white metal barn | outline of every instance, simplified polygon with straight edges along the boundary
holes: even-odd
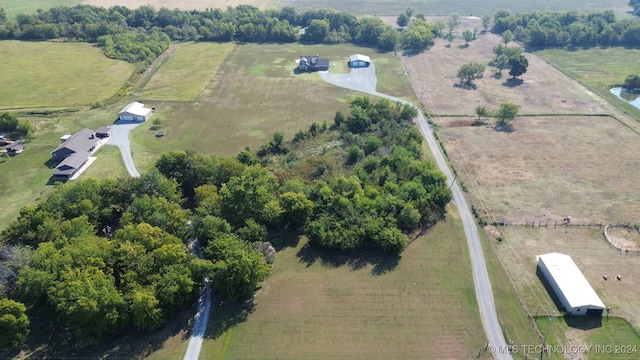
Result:
[[[143,103],[137,102],[132,102],[125,106],[119,113],[119,120],[124,121],[137,121],[141,122],[149,119],[152,113],[152,109],[148,108],[145,108]]]
[[[539,270],[544,276],[550,285],[564,307],[566,311],[574,315],[601,314],[605,307],[603,303],[589,283],[570,256],[554,252],[536,256]]]
[[[369,67],[371,63],[370,57],[363,55],[359,54],[355,54],[350,56],[349,67],[354,68]]]

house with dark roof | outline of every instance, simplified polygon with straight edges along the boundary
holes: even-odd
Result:
[[[317,55],[315,56],[301,56],[298,65],[298,69],[302,71],[329,71],[329,59],[325,59],[321,58]]]
[[[100,141],[93,130],[84,128],[70,137],[50,153],[55,160],[62,160],[56,167],[54,174],[54,178],[59,179],[70,179],[88,161],[90,156],[96,148]]]
[[[8,153],[8,154],[12,155],[21,153],[25,148],[25,147],[21,140],[18,140],[8,145],[5,148]]]

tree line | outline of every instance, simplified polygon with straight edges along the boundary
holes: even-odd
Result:
[[[102,179],[87,178],[59,185],[51,195],[35,204],[23,207],[18,217],[0,233],[0,330],[3,334],[0,346],[11,347],[23,343],[29,332],[29,313],[54,323],[61,322],[84,341],[98,342],[104,337],[128,329],[147,331],[158,328],[175,312],[192,304],[207,277],[217,297],[229,301],[247,299],[270,272],[276,253],[270,242],[281,243],[283,237],[307,235],[310,246],[348,252],[371,250],[400,254],[407,245],[413,233],[442,219],[451,196],[445,176],[432,164],[424,160],[421,145],[422,137],[411,121],[418,114],[414,107],[383,99],[374,103],[366,96],[351,100],[348,114],[336,113],[332,125],[315,123],[287,143],[280,131],[256,153],[247,148],[234,157],[223,157],[188,151],[167,152],[160,157],[152,170],[137,178]],[[193,238],[199,239],[205,258],[199,259],[187,249]],[[319,144],[325,149],[322,153],[311,152]],[[329,149],[326,144],[340,144]]]
[[[512,14],[506,10],[501,10],[494,14],[492,32],[500,34],[508,30],[512,32],[516,40],[527,46],[536,47],[563,47],[567,46],[576,47],[611,46],[640,46],[640,22],[636,19],[625,19],[617,20],[612,10],[590,13],[581,13],[573,11],[567,12],[536,12]]]

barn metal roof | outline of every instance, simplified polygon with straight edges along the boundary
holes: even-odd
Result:
[[[138,102],[132,102],[125,106],[119,113],[119,114],[126,113],[138,116],[146,116],[153,110],[149,108],[145,108],[143,103]]]
[[[355,54],[350,56],[350,60],[351,62],[358,61],[358,60],[366,62],[371,63],[370,57],[365,55],[359,54]]]
[[[569,305],[573,308],[585,307],[605,309],[605,306],[601,300],[575,263],[569,255],[554,252],[536,256],[538,263],[542,262],[545,266],[550,274],[553,278],[566,299]]]

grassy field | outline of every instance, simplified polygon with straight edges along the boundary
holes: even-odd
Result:
[[[569,51],[562,49],[549,49],[537,51],[536,54],[570,77],[578,81],[590,90],[596,93],[622,109],[640,122],[640,111],[609,92],[612,86],[623,84],[626,76],[633,73],[640,74],[640,49],[631,49],[614,47],[610,48],[578,49]]]
[[[228,55],[236,45],[232,43],[182,43],[176,45],[176,51],[168,57],[165,63],[160,65],[158,69],[144,86],[142,90],[135,94],[142,99],[150,99],[160,101],[195,101],[215,75],[219,67]]]
[[[467,0],[440,1],[434,0],[391,1],[387,0],[352,0],[348,1],[330,0],[281,0],[280,6],[293,6],[299,11],[323,8],[334,8],[338,10],[360,15],[398,15],[410,6],[418,13],[429,15],[449,15],[454,12],[464,15],[492,15],[500,9],[508,9],[513,12],[550,11],[579,11],[588,12],[612,9],[619,13],[623,13],[629,9],[626,1],[614,0],[601,0],[597,2],[586,2],[578,0],[556,1],[549,0],[535,1],[499,0],[489,2],[485,1]]]
[[[0,87],[0,109],[64,107],[84,105],[110,97],[123,85],[135,69],[135,65],[105,57],[100,49],[86,43],[26,42],[15,41],[0,41],[0,53],[4,59],[11,59],[11,61],[3,61],[3,70],[0,74],[0,84],[12,84]]]
[[[396,15],[401,13],[409,6],[415,9],[415,12],[430,15],[448,15],[455,12],[464,15],[493,15],[497,10],[508,9],[513,12],[550,11],[578,11],[589,12],[613,9],[619,14],[623,14],[630,9],[627,5],[627,1],[613,0],[601,0],[597,2],[585,2],[577,0],[570,0],[561,2],[548,0],[533,2],[529,1],[499,0],[490,2],[471,0],[457,0],[445,2],[434,0],[391,1],[387,0],[352,0],[348,1],[328,0],[218,0],[212,5],[211,1],[201,0],[180,1],[158,0],[86,0],[82,3],[93,5],[108,7],[115,5],[124,5],[132,8],[136,8],[142,5],[150,4],[158,8],[164,6],[169,8],[194,9],[204,9],[214,7],[224,9],[228,6],[235,6],[239,4],[250,4],[260,8],[292,6],[300,12],[312,9],[332,8],[358,15]]]
[[[595,360],[611,360],[636,359],[640,357],[640,335],[623,319],[615,317],[604,317],[601,321],[580,317],[567,316],[563,317],[556,316],[551,320],[547,317],[539,317],[537,321],[541,329],[546,332],[549,328],[549,335],[547,339],[548,349],[553,358],[560,358],[564,356],[573,356]]]
[[[304,240],[279,252],[272,275],[263,283],[255,298],[255,311],[247,317],[241,316],[230,306],[217,306],[212,312],[201,357],[215,359],[384,359],[392,358],[417,359],[469,358],[486,343],[479,318],[464,235],[459,219],[450,213],[447,222],[439,224],[409,246],[400,258],[366,254],[358,258],[324,254],[307,248]],[[154,358],[170,358],[174,354],[170,348],[154,353]]]
[[[99,179],[110,178],[127,177],[129,175],[124,164],[119,150],[117,147],[109,145],[104,145],[93,155],[97,158],[91,166],[83,172],[82,177],[94,177]]]
[[[345,63],[351,54],[359,52],[371,54],[380,78],[378,90],[412,101],[416,99],[407,77],[402,75],[402,64],[391,54],[377,54],[368,49],[345,44],[330,46],[306,46],[295,44],[248,44],[234,47],[212,80],[194,103],[148,100],[147,105],[156,107],[158,116],[163,119],[162,130],[166,131],[166,136],[157,139],[150,129],[153,124],[143,124],[132,132],[132,146],[134,159],[140,170],[148,169],[163,151],[193,149],[205,153],[214,153],[227,156],[236,154],[246,146],[255,150],[268,141],[276,131],[284,131],[286,139],[291,139],[298,130],[307,129],[311,123],[326,121],[331,124],[336,111],[346,111],[348,101],[358,94],[323,83],[318,73],[295,74],[296,61],[301,54],[317,54],[330,59],[332,63]],[[195,62],[207,51],[195,51],[182,54],[192,56]],[[162,76],[162,66],[149,82],[154,82],[155,76]],[[210,44],[194,44],[203,47],[209,48]],[[191,83],[196,88],[200,88],[200,83]],[[138,98],[137,92],[131,98]]]
[[[39,9],[46,9],[57,6],[71,6],[79,3],[79,0],[5,0],[0,2],[0,6],[6,10],[9,18],[13,18],[19,14],[24,14],[35,13]]]

